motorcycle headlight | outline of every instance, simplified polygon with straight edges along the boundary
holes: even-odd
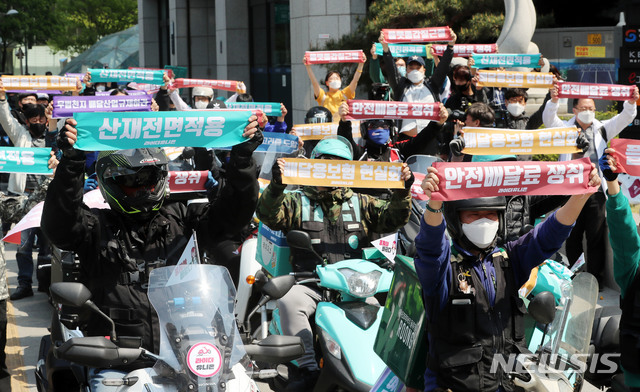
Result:
[[[365,298],[372,296],[376,291],[378,283],[382,274],[380,271],[372,271],[364,274],[349,268],[342,268],[338,270],[344,275],[347,280],[349,291],[350,294],[356,297]]]

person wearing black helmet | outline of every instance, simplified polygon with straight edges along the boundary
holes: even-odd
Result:
[[[305,115],[305,124],[328,123],[332,122],[333,118],[332,114],[330,110],[324,107],[320,106],[314,106],[309,109]]]
[[[501,248],[495,247],[498,234],[504,227],[505,197],[489,197],[450,201],[429,201],[421,223],[421,229],[415,241],[417,252],[415,267],[422,286],[428,325],[429,351],[425,376],[425,391],[441,390],[470,391],[514,391],[514,385],[500,367],[492,373],[491,368],[497,354],[507,362],[507,355],[517,353],[524,340],[523,313],[525,309],[517,291],[529,277],[531,270],[557,251],[568,236],[589,195],[572,195],[567,203],[534,229],[514,241],[508,242]],[[439,190],[436,168],[430,167],[422,186],[427,197]],[[598,187],[601,182],[593,163],[588,182],[591,187]],[[449,231],[451,242],[444,232]]]
[[[257,203],[259,188],[252,153],[262,142],[263,138],[255,116],[251,116],[243,134],[247,141],[232,147],[230,160],[226,169],[226,183],[214,203],[193,203],[187,206],[182,203],[167,203],[167,158],[161,148],[150,148],[101,152],[96,165],[99,187],[111,209],[89,209],[82,201],[85,153],[73,147],[77,138],[76,121],[69,118],[57,141],[63,153],[45,200],[41,224],[43,230],[53,244],[63,249],[75,252],[79,258],[83,280],[92,293],[93,301],[115,321],[117,334],[121,336],[137,336],[142,338],[142,347],[157,353],[160,339],[157,320],[146,295],[146,285],[149,271],[158,266],[176,264],[194,229],[203,251],[210,252],[209,246],[220,237],[232,234],[242,229],[252,217]],[[88,321],[86,330],[89,335],[104,336],[109,334],[109,328],[103,321],[94,319]],[[100,385],[101,377],[98,373],[92,380],[91,390]],[[148,366],[148,363],[134,362],[127,370]]]

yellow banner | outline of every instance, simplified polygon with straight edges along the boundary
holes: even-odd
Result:
[[[606,46],[575,46],[575,57],[580,58],[578,57],[595,58],[606,58]]]
[[[73,77],[49,76],[14,76],[4,75],[1,77],[5,91],[6,90],[51,90],[72,91],[76,91],[77,78]]]
[[[404,183],[401,179],[402,163],[330,160],[324,159],[315,159],[285,158],[285,168],[282,176],[284,184],[336,187],[377,188],[404,188]]]
[[[552,154],[575,153],[580,152],[576,145],[576,140],[578,136],[578,131],[576,127],[567,127],[530,130],[517,130],[511,129],[463,127],[465,146],[463,153],[473,155],[529,154]]]
[[[478,81],[477,86],[480,87],[498,87],[521,88],[551,88],[553,85],[553,73],[529,72],[501,71],[489,70],[477,70]]]
[[[293,126],[299,138],[304,141],[309,140],[320,140],[327,136],[337,135],[338,123],[329,123],[299,124]],[[352,131],[352,137],[355,139],[361,137],[360,130],[360,121],[351,121]]]

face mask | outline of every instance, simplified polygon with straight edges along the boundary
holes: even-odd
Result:
[[[208,104],[206,101],[196,101],[194,104],[195,108],[198,109],[203,110],[201,109],[206,109]]]
[[[586,111],[579,112],[577,115],[578,120],[585,124],[592,124],[595,118],[595,113],[594,111],[590,111],[584,110]]]
[[[406,67],[404,66],[400,66],[397,68],[399,73],[402,77],[404,77],[406,76]]]
[[[375,129],[371,129],[367,131],[368,133],[368,137],[373,143],[378,145],[382,145],[386,144],[390,137],[390,130],[388,129],[381,128],[377,128]]]
[[[522,105],[517,103],[510,103],[506,106],[508,111],[513,117],[517,117],[521,116],[524,112],[525,108],[526,107]]]
[[[96,91],[100,92],[104,92],[106,90],[106,86],[104,85],[97,85],[96,87]]]
[[[334,89],[339,89],[341,86],[341,81],[337,80],[333,80],[329,82],[329,88]]]
[[[499,221],[494,221],[487,218],[482,218],[468,224],[464,223],[462,225],[462,231],[469,241],[481,249],[484,249],[490,245],[494,240],[498,231],[499,225]]]
[[[418,70],[413,70],[407,74],[408,79],[413,83],[417,83],[421,82],[424,78],[424,73]]]
[[[30,130],[31,135],[35,137],[40,137],[45,134],[46,128],[46,124],[30,124],[29,128]]]
[[[454,90],[457,92],[462,92],[466,91],[469,85],[469,84],[460,85],[456,84],[454,84]]]

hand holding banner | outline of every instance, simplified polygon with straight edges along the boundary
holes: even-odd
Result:
[[[611,139],[611,147],[615,150],[612,154],[616,161],[616,170],[613,172],[620,173],[625,173],[635,177],[640,176],[640,140],[626,139]]]
[[[285,166],[282,176],[283,184],[306,185],[314,186],[335,187],[380,188],[404,188],[404,182],[401,178],[402,174],[402,163],[347,161],[310,159],[284,158]]]
[[[236,92],[239,81],[223,80],[192,79],[183,78],[179,78],[174,81],[172,88],[181,88],[204,87],[209,87],[213,89],[231,91]]]
[[[88,71],[90,74],[92,83],[103,82],[130,82],[154,84],[159,85],[163,85],[164,83],[163,79],[165,72],[164,70],[125,69],[89,69]]]
[[[382,29],[382,33],[386,42],[389,43],[418,42],[451,41],[452,37],[448,26],[444,26],[442,27],[419,28],[413,29]]]
[[[473,155],[523,154],[553,154],[576,153],[580,152],[576,145],[578,134],[577,127],[550,128],[531,130],[525,130],[490,128],[479,128],[467,127],[463,128],[465,147],[462,153]]]
[[[52,169],[47,168],[51,150],[50,148],[30,148],[8,147],[0,147],[0,172],[5,173],[17,173],[40,174],[53,174]]]
[[[507,68],[516,67],[521,67],[536,68],[540,67],[539,62],[542,54],[503,54],[473,54],[472,56],[474,60],[474,68],[488,68],[503,67]]]
[[[49,90],[72,91],[77,91],[77,78],[56,76],[13,76],[3,75],[1,78],[4,90],[23,90],[27,89],[38,90]]]
[[[151,111],[151,97],[145,93],[144,95],[132,96],[57,96],[53,97],[53,111],[52,118],[63,118],[73,116],[74,113],[83,112],[116,112],[139,111]]]
[[[477,72],[478,80],[477,87],[498,87],[521,88],[549,88],[553,87],[553,73],[529,72],[495,71],[483,71],[481,70]]]
[[[558,82],[558,98],[574,98],[601,99],[621,101],[629,100],[633,98],[634,90],[635,86],[631,85],[604,84],[590,83],[563,82]]]
[[[349,120],[358,119],[356,120],[377,119],[410,119],[439,120],[439,103],[400,102],[357,100],[348,100],[349,112],[345,119]]]
[[[588,157],[577,160],[558,162],[495,162],[473,163],[466,162],[454,163],[435,162],[432,166],[438,170],[437,175],[440,181],[438,185],[439,191],[431,193],[431,199],[442,201],[494,196],[523,195],[564,195],[594,193],[598,188],[589,186],[589,178],[591,170],[591,163]]]
[[[342,63],[364,63],[366,60],[366,56],[362,50],[335,50],[331,51],[306,51],[304,57],[305,64],[319,64]]]
[[[322,123],[300,124],[294,125],[293,128],[300,139],[304,141],[309,140],[320,140],[327,136],[337,135],[337,131],[339,124],[331,122],[332,123]],[[355,139],[361,137],[360,130],[360,121],[351,121],[352,133],[352,137]]]

